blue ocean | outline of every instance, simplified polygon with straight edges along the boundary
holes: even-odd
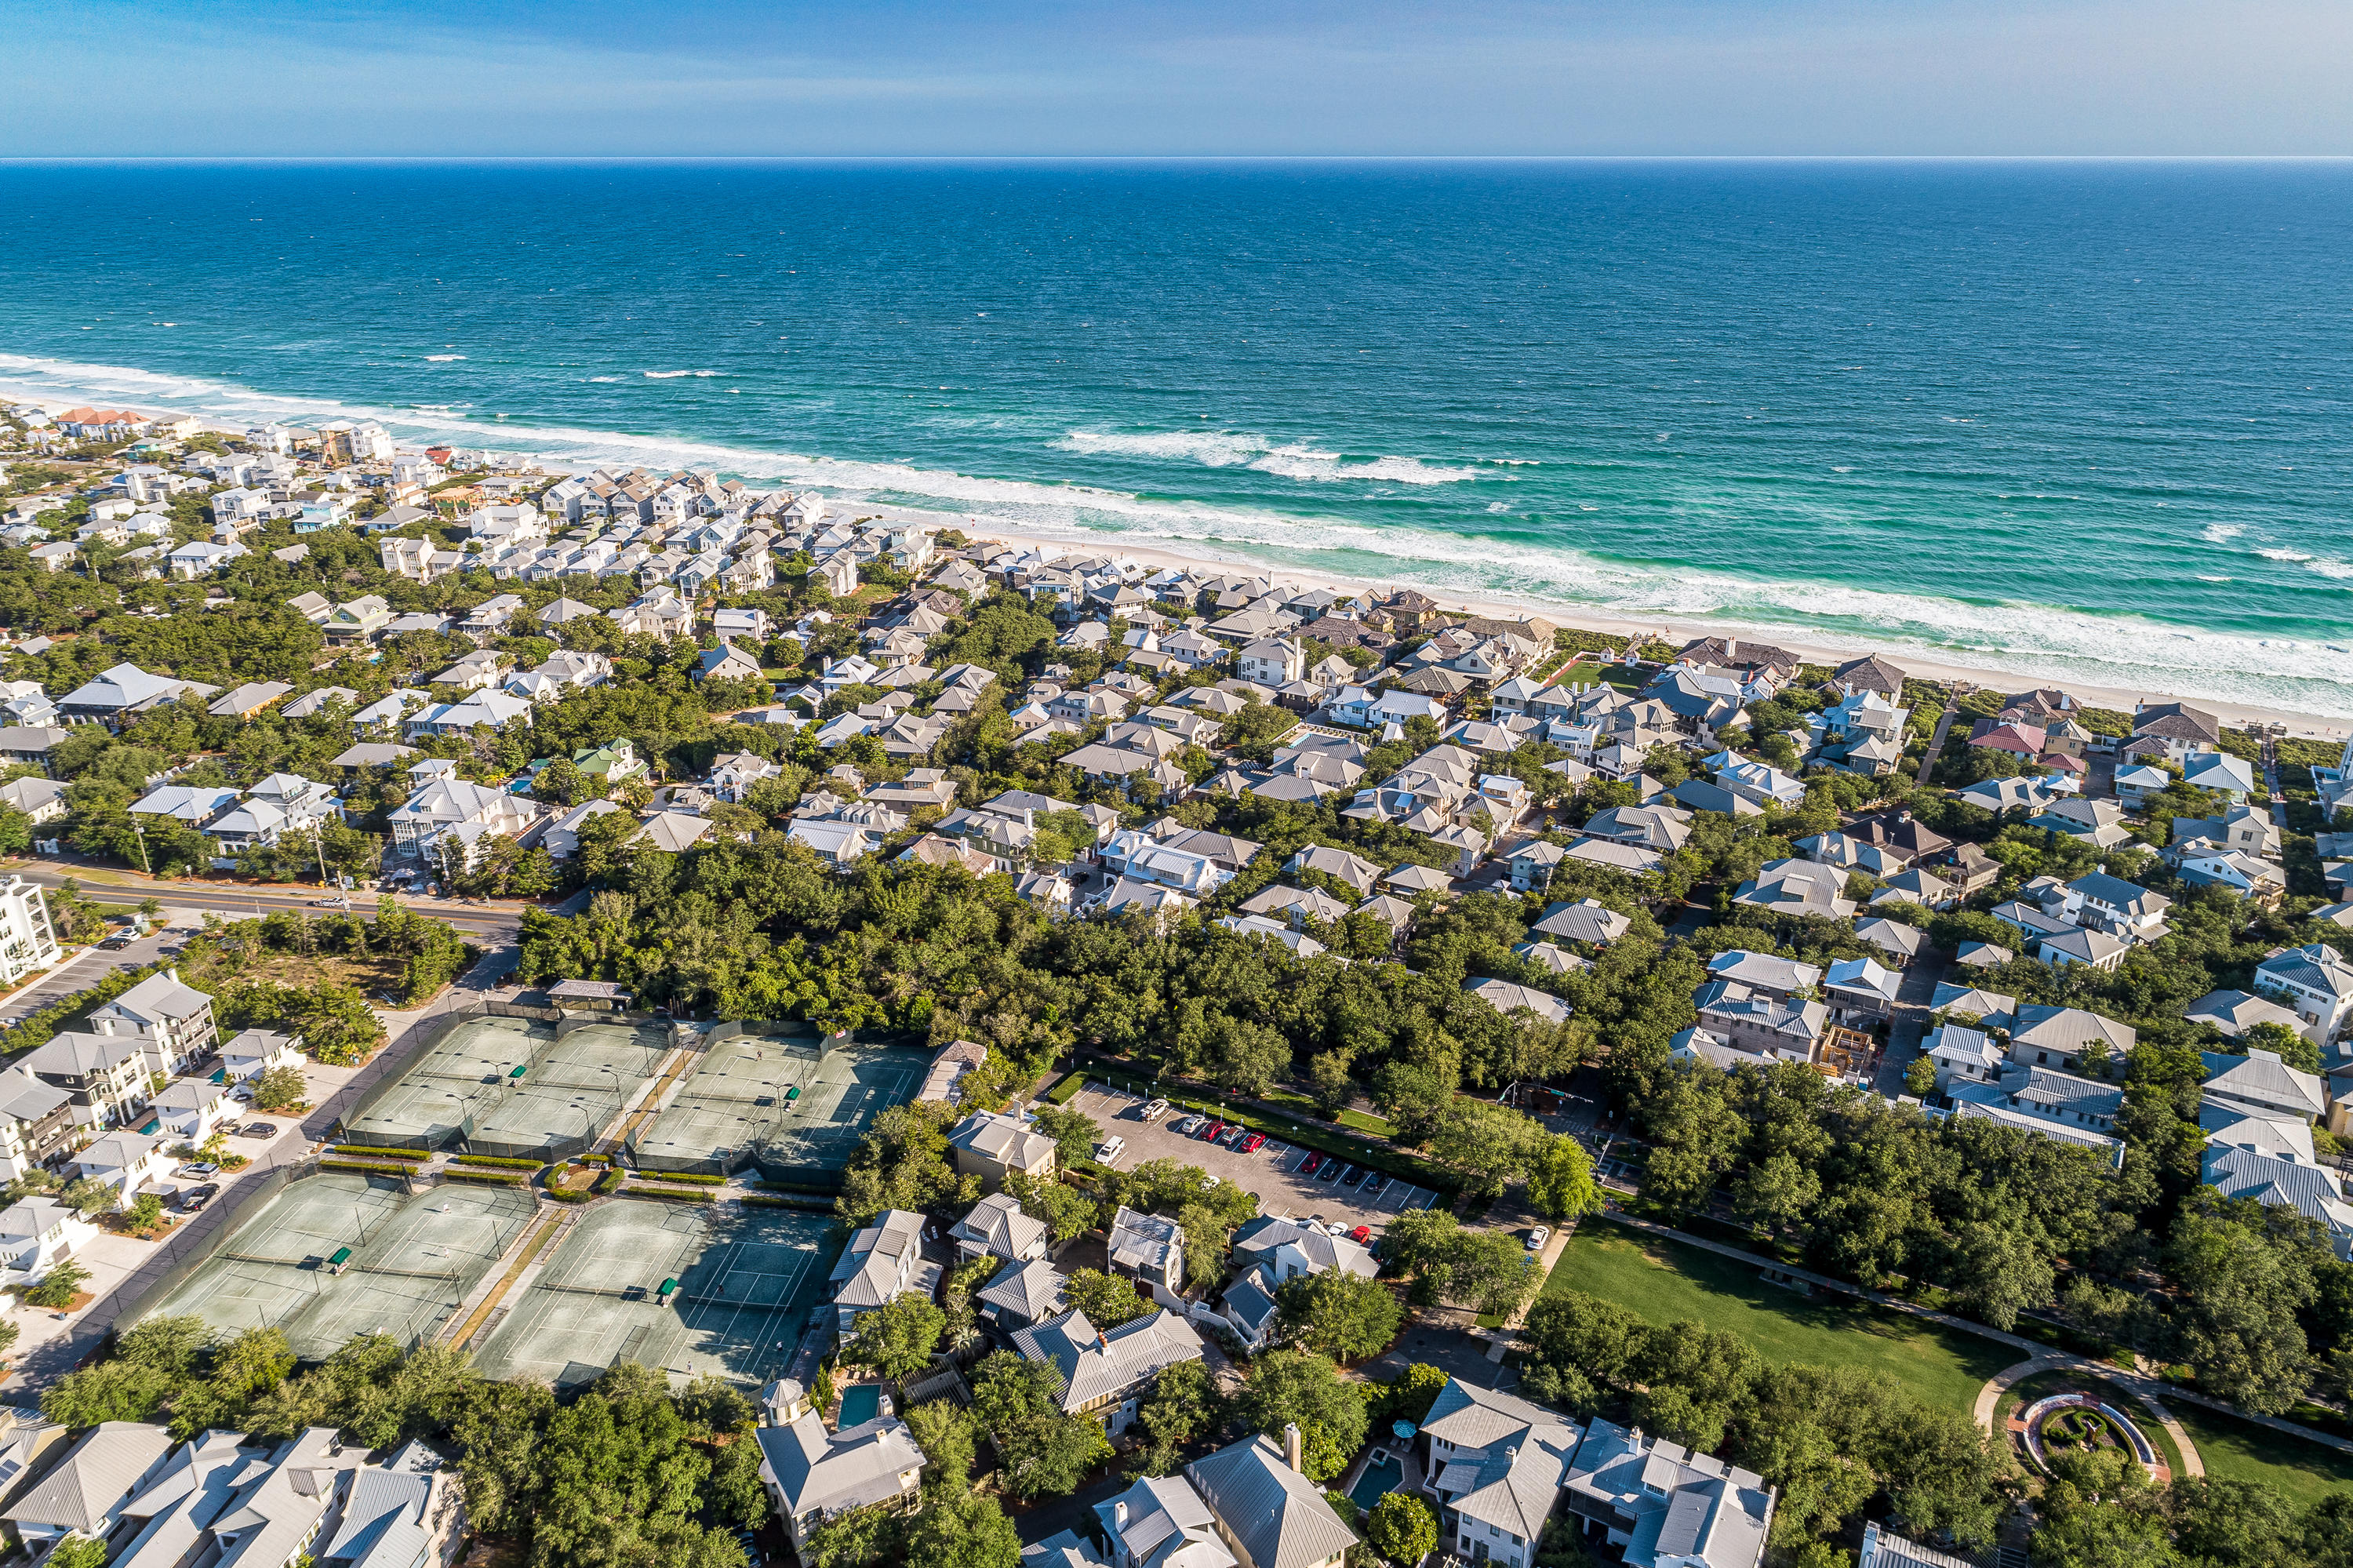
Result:
[[[1707,620],[1779,636],[2119,687],[2353,716],[2353,163],[1412,162],[1226,164],[21,164],[0,166],[0,391],[254,419],[375,416],[400,433],[529,450],[554,461],[691,464],[1099,544],[1163,546],[1649,621]]]

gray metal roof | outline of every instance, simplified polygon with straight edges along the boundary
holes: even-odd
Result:
[[[142,1423],[109,1422],[93,1428],[63,1461],[0,1515],[13,1521],[101,1533],[113,1510],[132,1494],[171,1450],[173,1442],[164,1427]]]
[[[1339,1555],[1357,1542],[1355,1532],[1335,1514],[1320,1488],[1286,1464],[1281,1446],[1261,1434],[1246,1442],[1217,1451],[1187,1466],[1184,1473],[1240,1545],[1253,1568],[1306,1568]]]

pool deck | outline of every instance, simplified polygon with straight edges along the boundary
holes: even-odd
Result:
[[[1340,1489],[1355,1500],[1355,1491],[1373,1462],[1375,1451],[1388,1453],[1401,1465],[1401,1475],[1398,1484],[1387,1489],[1422,1495],[1425,1479],[1421,1464],[1412,1444],[1403,1443],[1386,1436],[1373,1442],[1345,1474]]]

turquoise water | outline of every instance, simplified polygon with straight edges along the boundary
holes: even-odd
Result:
[[[375,415],[400,433],[504,446],[562,461],[693,463],[859,497],[944,508],[1064,537],[1108,537],[1636,617],[1715,617],[1800,639],[1873,643],[2091,682],[2353,715],[2353,490],[2347,469],[2353,166],[2332,164],[1599,163],[1556,164],[14,165],[0,168],[0,387],[254,418]]]
[[[1402,1466],[1394,1457],[1384,1457],[1366,1465],[1349,1496],[1358,1508],[1369,1511],[1382,1497],[1397,1488],[1402,1477]]]
[[[878,1385],[866,1383],[852,1385],[845,1389],[840,1397],[837,1428],[845,1430],[875,1419],[881,1412],[881,1391]]]

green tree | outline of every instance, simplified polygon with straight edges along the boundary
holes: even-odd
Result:
[[[850,1363],[869,1367],[885,1380],[895,1381],[908,1377],[928,1366],[945,1327],[945,1314],[929,1299],[911,1293],[900,1295],[881,1308],[859,1317],[853,1336],[842,1349],[842,1358]]]
[[[1936,1082],[1936,1062],[1925,1054],[1916,1056],[1905,1068],[1905,1089],[1912,1095],[1925,1099],[1935,1092]]]
[[[126,1215],[127,1221],[134,1230],[142,1232],[151,1231],[163,1223],[164,1215],[164,1204],[161,1196],[153,1192],[142,1192],[134,1199]]]
[[[1421,1500],[1407,1493],[1392,1492],[1381,1498],[1371,1510],[1366,1525],[1366,1538],[1383,1557],[1403,1568],[1414,1568],[1438,1547],[1438,1527],[1436,1519]]]
[[[266,1068],[255,1080],[253,1103],[259,1109],[269,1111],[284,1111],[297,1108],[305,1103],[306,1082],[300,1068],[290,1065]]]
[[[50,1308],[62,1308],[69,1306],[90,1278],[89,1271],[79,1263],[67,1259],[54,1265],[39,1283],[24,1290],[23,1298],[29,1305]]]
[[[1367,1424],[1366,1403],[1329,1359],[1305,1351],[1274,1351],[1257,1359],[1250,1380],[1236,1400],[1236,1411],[1245,1428],[1279,1436],[1286,1425],[1297,1423],[1303,1434],[1303,1465],[1307,1478],[1320,1483],[1338,1475],[1363,1443]]]
[[[974,1371],[972,1412],[980,1427],[988,1434],[1000,1457],[999,1478],[1008,1492],[1024,1499],[1067,1494],[1076,1489],[1090,1470],[1112,1455],[1101,1426],[1091,1418],[1064,1413],[1059,1404],[1059,1377],[1049,1365],[1025,1361],[1008,1351],[998,1351],[983,1360]]]
[[[1143,1475],[1158,1476],[1173,1473],[1182,1462],[1182,1446],[1201,1432],[1212,1429],[1219,1422],[1222,1403],[1204,1362],[1191,1360],[1166,1367],[1159,1375],[1149,1396],[1140,1404],[1136,1420],[1149,1441],[1138,1456],[1137,1469]]]
[[[1108,1329],[1141,1317],[1150,1310],[1129,1278],[1088,1267],[1074,1270],[1065,1282],[1063,1297],[1067,1305],[1082,1312],[1097,1329]]]
[[[1588,1153],[1575,1138],[1555,1135],[1527,1168],[1528,1200],[1537,1212],[1556,1220],[1573,1220],[1599,1211],[1603,1202]]]
[[[1533,1118],[1494,1102],[1460,1097],[1440,1118],[1430,1144],[1432,1156],[1464,1171],[1474,1192],[1498,1194],[1509,1180],[1527,1174],[1533,1163],[1549,1151],[1546,1146],[1553,1140]]]
[[[1034,1178],[1020,1172],[1009,1172],[1005,1181],[1006,1192],[1015,1198],[1024,1213],[1046,1225],[1052,1240],[1059,1243],[1072,1239],[1092,1226],[1096,1218],[1096,1203],[1082,1191],[1051,1176]]]
[[[1377,1280],[1336,1268],[1296,1277],[1283,1282],[1276,1293],[1278,1323],[1284,1340],[1337,1361],[1359,1361],[1379,1353],[1396,1338],[1404,1312],[1391,1289]]]
[[[1040,1104],[1032,1114],[1037,1131],[1055,1140],[1060,1164],[1066,1168],[1088,1162],[1102,1139],[1101,1126],[1084,1113],[1065,1107]]]
[[[906,1412],[905,1420],[932,1468],[931,1484],[939,1491],[951,1496],[965,1491],[976,1447],[973,1419],[950,1401],[939,1400],[918,1405]]]
[[[59,1201],[86,1219],[118,1208],[121,1194],[118,1189],[94,1177],[81,1176],[69,1182],[59,1195]]]
[[[851,1510],[826,1519],[810,1531],[798,1554],[805,1568],[859,1568],[894,1558],[902,1547],[904,1523],[888,1504],[878,1504]]]
[[[907,1531],[904,1561],[909,1568],[1018,1568],[1022,1546],[1016,1528],[995,1498],[966,1494],[939,1499],[918,1514]]]
[[[104,1568],[110,1555],[105,1540],[79,1534],[73,1534],[61,1541],[51,1552],[46,1562],[46,1568]]]

